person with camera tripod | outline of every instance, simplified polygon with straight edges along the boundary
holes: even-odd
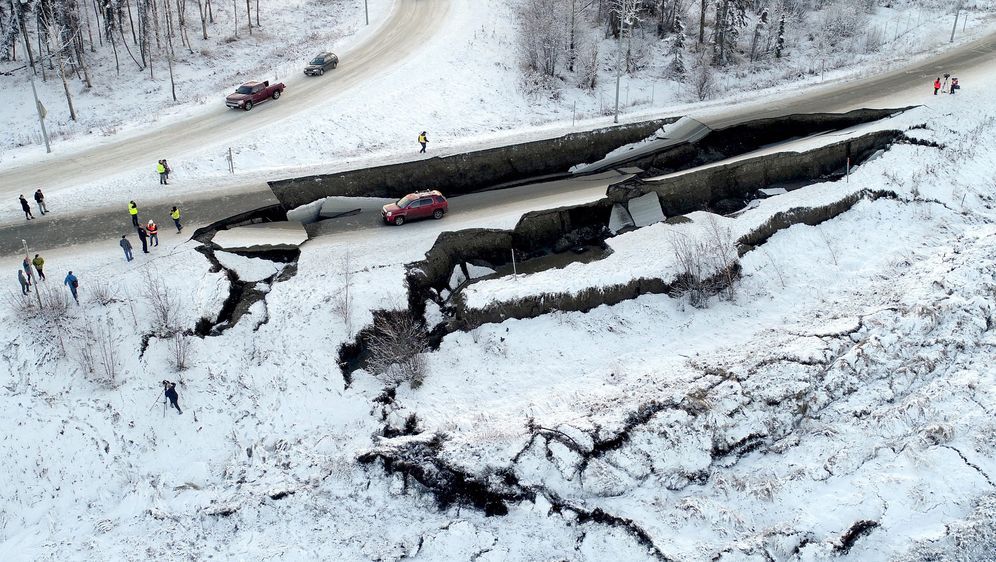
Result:
[[[165,398],[168,399],[172,406],[178,411],[178,415],[183,413],[178,404],[178,395],[175,389],[175,383],[167,380],[163,380]]]

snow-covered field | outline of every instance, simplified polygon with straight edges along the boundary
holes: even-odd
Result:
[[[393,228],[348,232],[307,241],[295,265],[218,251],[211,255],[164,227],[161,246],[127,264],[113,239],[40,253],[46,258],[43,313],[13,285],[20,259],[5,259],[9,290],[0,299],[0,560],[265,559],[294,560],[832,560],[996,560],[996,373],[991,366],[996,337],[996,74],[989,73],[955,96],[943,96],[887,122],[911,136],[940,142],[943,148],[901,144],[857,169],[848,183],[820,183],[770,199],[735,217],[715,218],[736,237],[781,210],[826,204],[866,190],[897,194],[864,201],[822,225],[789,227],[741,258],[742,275],[733,296],[714,296],[698,308],[685,297],[650,295],[581,313],[558,312],[451,333],[427,354],[424,383],[393,388],[372,373],[339,366],[339,349],[372,323],[375,311],[403,309],[408,301],[405,264],[421,260],[441,231],[474,227],[511,228],[524,211],[592,201],[604,193],[597,178],[588,191]],[[567,90],[557,100],[528,97],[520,92],[508,2],[455,0],[436,37],[398,66],[324,106],[265,130],[269,144],[246,144],[236,157],[239,168],[255,179],[328,165],[357,166],[399,159],[420,129],[429,129],[434,152],[566,129],[575,108],[587,124],[603,119],[612,81],[590,94]],[[149,115],[147,99],[167,100],[161,67],[154,83],[142,75],[125,87],[76,93],[83,119],[68,124],[56,80],[40,85],[60,151],[158,122],[211,110],[215,99],[248,75],[298,73],[299,59],[324,46],[345,52],[365,37],[361,0],[286,2],[263,8],[263,29],[233,42],[213,31],[209,52],[177,64],[185,101]],[[691,224],[656,224],[607,240],[613,253],[601,261],[469,284],[463,292],[472,306],[601,287],[643,276],[673,277],[672,239],[701,232],[714,218],[694,212]],[[801,84],[862,75],[944,43],[952,22],[928,3],[922,12],[880,8],[870,24],[884,29],[881,51],[820,77],[818,53],[802,50],[782,68],[767,69],[750,80],[758,88],[796,77]],[[0,166],[40,158],[27,87],[20,79],[2,75]],[[628,79],[624,110],[632,114],[677,111],[688,95],[651,65]],[[173,162],[180,195],[220,186],[226,165],[217,147],[199,147]],[[146,169],[72,187],[61,204],[94,207],[149,181]],[[208,329],[228,307],[232,280],[212,260],[256,288],[237,322]],[[161,380],[177,380],[182,415],[163,405]],[[71,301],[62,281],[70,268],[80,281],[80,307]],[[984,33],[993,22],[973,11],[964,38]],[[391,1],[370,0],[372,28],[388,15]],[[722,77],[727,88],[739,88],[744,76]],[[221,30],[230,5],[216,5]],[[99,82],[115,70],[93,68]],[[184,371],[174,365],[188,344]]]
[[[46,253],[46,295],[65,294],[61,281],[70,267],[80,279],[81,304],[40,314],[14,291],[2,302],[0,423],[4,426],[0,490],[0,558],[5,560],[176,559],[463,559],[878,560],[991,560],[994,549],[994,372],[991,367],[996,319],[996,217],[993,213],[996,161],[996,75],[981,85],[893,119],[894,127],[943,143],[943,149],[901,144],[855,171],[848,184],[819,184],[776,198],[723,224],[746,229],[778,207],[820,204],[857,189],[892,191],[899,197],[868,200],[823,225],[788,227],[742,258],[743,276],[733,299],[713,297],[700,309],[681,298],[652,295],[583,313],[556,313],[451,333],[429,354],[424,384],[386,394],[384,382],[360,369],[347,375],[337,363],[339,348],[370,323],[376,309],[405,306],[404,264],[420,260],[441,229],[469,227],[456,212],[444,220],[318,238],[305,244],[295,270],[222,253],[215,258],[250,281],[264,279],[264,294],[235,325],[208,337],[190,336],[189,369],[177,373],[171,363],[172,345],[146,296],[158,278],[177,302],[176,324],[192,331],[198,318],[217,319],[230,283],[191,243],[164,231],[162,246],[126,265],[113,241]],[[566,277],[592,284],[648,274],[646,259],[668,272],[668,237],[689,225],[656,225],[619,237],[620,251],[604,261],[511,279],[479,282],[515,287],[518,295],[564,290]],[[163,408],[160,380],[177,380],[183,414]],[[451,485],[434,494],[420,485],[414,469]],[[381,437],[410,419],[415,423],[413,435]],[[508,212],[482,226],[510,227]],[[19,262],[5,261],[11,285]],[[96,373],[82,370],[89,349]],[[396,458],[391,472],[376,455]],[[342,307],[347,282],[351,306]]]

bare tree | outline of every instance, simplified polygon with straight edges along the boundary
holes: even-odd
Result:
[[[564,10],[564,0],[524,0],[517,10],[521,28],[519,36],[525,64],[529,69],[547,76],[555,76],[567,38],[567,31],[561,20]]]
[[[161,276],[154,271],[146,270],[143,274],[143,295],[153,312],[154,328],[163,333],[173,333],[179,330],[179,314],[181,305],[179,297],[169,287],[163,283]]]
[[[207,5],[201,0],[197,0],[198,9],[201,23],[202,33],[202,37],[205,41],[208,39],[207,26]]]
[[[348,247],[340,263],[341,274],[343,283],[342,288],[334,297],[333,306],[333,311],[343,320],[348,337],[352,332],[352,327],[351,320],[352,300],[351,291],[353,279],[351,253]]]
[[[695,96],[700,102],[710,98],[714,95],[716,87],[715,80],[715,72],[706,57],[702,56],[697,59],[693,67],[689,77],[690,85]]]
[[[424,354],[428,349],[428,336],[423,322],[406,311],[381,314],[375,321],[372,333],[366,339],[368,354],[366,365],[372,372],[380,376],[389,384],[395,387],[406,381],[415,389],[422,384],[425,374],[425,363]]]
[[[188,333],[178,330],[173,333],[169,341],[170,357],[171,363],[177,371],[183,371],[189,368],[191,352],[191,337]]]
[[[73,356],[84,373],[91,376],[94,381],[109,386],[114,386],[117,382],[120,365],[117,349],[117,343],[114,338],[115,332],[112,323],[104,318],[96,321],[85,321],[82,326],[74,330],[73,339],[75,343]]]
[[[66,46],[62,39],[64,34],[64,30],[63,26],[58,24],[53,10],[50,4],[45,23],[46,27],[47,45],[54,54],[58,65],[59,73],[63,85],[71,120],[76,121],[77,117],[72,98],[68,85],[64,58],[63,54]]]
[[[580,51],[577,69],[577,85],[583,89],[594,90],[598,82],[599,58],[599,48],[597,42],[590,41],[586,48]]]
[[[586,18],[588,10],[594,5],[595,0],[570,0],[571,4],[570,9],[569,33],[567,61],[568,70],[572,72],[575,70],[575,63],[578,57],[577,52],[579,31],[578,26],[579,20],[584,22]]]

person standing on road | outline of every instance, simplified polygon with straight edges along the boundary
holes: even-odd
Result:
[[[128,235],[122,235],[121,239],[119,243],[124,252],[127,262],[133,261],[132,246],[126,237]]]
[[[18,270],[18,280],[22,291],[22,295],[27,295],[30,291],[30,280],[25,277],[23,270]]]
[[[64,281],[64,284],[69,287],[75,301],[79,306],[78,293],[78,278],[74,276],[72,271],[69,271]]]
[[[149,253],[147,243],[147,233],[143,227],[139,226],[137,230],[138,235],[142,245],[143,253]]]
[[[941,82],[940,77],[937,77],[934,82],[933,84],[934,90],[934,95],[936,96],[941,88]]]
[[[35,191],[34,198],[40,211],[41,215],[45,215],[48,211],[47,206],[45,203],[45,198],[40,188]]]
[[[34,258],[31,262],[37,272],[39,280],[45,280],[45,276],[43,271],[44,263],[44,259],[37,253]]]
[[[130,201],[129,206],[129,212],[133,225],[137,228],[140,226],[138,216],[138,209],[137,205],[134,201]]]
[[[421,145],[420,153],[425,153],[427,145],[428,140],[426,135],[426,131],[422,131],[418,137],[418,141]]]
[[[156,168],[160,178],[160,184],[164,185],[168,185],[167,178],[167,170],[164,160],[158,160]]]
[[[958,81],[958,78],[952,78],[950,88],[950,94],[955,94],[955,91],[960,88]]]
[[[34,218],[32,214],[30,206],[22,193],[19,198],[22,209],[25,214],[26,220],[30,220]]]
[[[149,245],[152,246],[153,245],[157,247],[158,245],[158,227],[154,221],[150,219],[148,222],[146,229],[148,234],[149,240]]]
[[[165,176],[167,181],[168,181],[170,173],[172,171],[166,159],[162,159],[162,164],[165,169]]]
[[[182,226],[180,222],[181,216],[180,210],[175,206],[173,206],[170,215],[175,224],[177,229],[177,233],[181,233],[182,229]]]
[[[172,406],[178,411],[178,415],[182,415],[182,411],[178,405],[178,395],[175,389],[175,383],[167,380],[163,380],[164,390],[165,397],[169,400]]]

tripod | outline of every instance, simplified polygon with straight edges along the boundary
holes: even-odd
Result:
[[[167,402],[165,396],[163,398],[164,411],[163,409],[163,417],[165,417],[166,411],[166,406]],[[153,409],[158,402],[158,395],[156,399],[153,403],[151,407],[150,405],[150,411]]]

